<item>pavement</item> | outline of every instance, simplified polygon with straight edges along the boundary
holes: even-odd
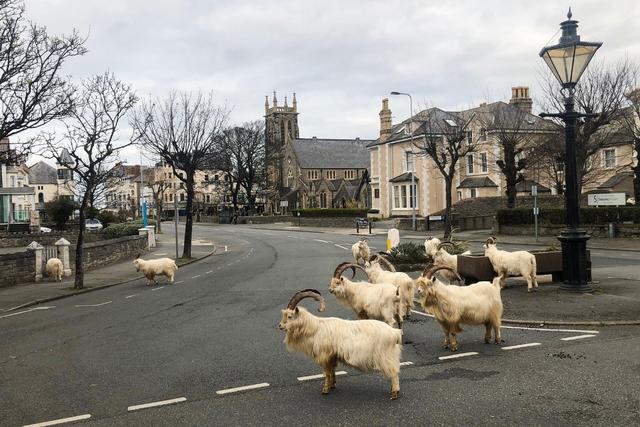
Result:
[[[404,326],[400,400],[389,401],[389,382],[378,373],[364,373],[341,365],[336,388],[327,396],[321,396],[321,369],[308,358],[286,350],[276,323],[294,291],[316,287],[326,296],[327,310],[318,316],[354,319],[354,313],[339,305],[326,289],[334,266],[350,257],[351,235],[276,231],[229,225],[213,226],[195,225],[194,232],[200,239],[214,241],[224,250],[180,269],[174,285],[146,286],[143,279],[14,312],[0,314],[0,418],[7,427],[76,419],[80,424],[93,426],[256,425],[404,425],[408,423],[434,425],[638,425],[640,421],[640,392],[637,350],[640,346],[640,329],[636,326],[592,326],[502,325],[503,345],[485,344],[482,339],[484,328],[471,326],[459,335],[460,349],[455,354],[441,347],[442,333],[437,323],[417,307]],[[605,267],[636,275],[638,254],[604,251],[594,259]],[[504,294],[532,304],[545,293],[528,294],[516,283]],[[376,247],[384,242],[385,236],[374,236],[369,243]],[[300,303],[317,314],[314,301],[306,300]]]
[[[62,282],[56,282],[45,276],[41,282],[0,288],[0,312],[22,309],[33,305],[71,296],[137,280],[143,277],[141,273],[136,272],[130,260],[127,260],[100,268],[85,271],[84,284],[84,289],[80,290],[74,289],[74,276],[67,277]],[[147,258],[162,257],[175,258],[175,235],[171,227],[166,227],[168,230],[162,234],[157,234],[157,246],[142,256]],[[178,266],[201,259],[216,250],[213,242],[209,240],[195,239],[192,244],[192,260],[178,259]],[[179,242],[179,254],[182,254],[182,242]]]

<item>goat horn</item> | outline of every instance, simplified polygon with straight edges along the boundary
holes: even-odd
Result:
[[[426,239],[428,241],[432,240],[435,238],[432,236],[427,236]]]
[[[320,292],[314,289],[306,289],[301,291],[300,291],[293,295],[287,306],[287,309],[294,309],[301,300],[307,298],[312,298],[319,302],[319,306],[318,311],[321,312],[325,311],[325,301]]]
[[[453,251],[455,248],[454,243],[446,241],[448,242],[444,242],[440,243],[437,247],[437,250],[440,250],[441,248],[448,247],[452,249]]]
[[[487,239],[485,243],[488,244],[495,244],[496,240],[493,236]]]
[[[438,266],[436,267],[432,267],[431,269],[423,271],[423,276],[429,279],[438,271],[441,270],[447,270],[455,274],[459,281],[463,283],[463,280],[457,272],[453,269],[449,267],[445,266]]]
[[[334,278],[339,278],[346,269],[350,268],[353,270],[353,274],[352,278],[355,277],[355,268],[359,269],[364,272],[367,277],[367,281],[371,281],[367,272],[362,266],[349,262],[344,262],[346,263],[341,263],[336,269],[334,273]]]
[[[135,256],[134,260],[137,259],[139,259],[141,255],[141,253],[139,253]]]
[[[361,236],[360,241],[365,241],[365,242],[369,240],[367,237],[362,237]]]
[[[382,256],[378,256],[379,262],[380,262],[384,263],[391,272],[396,272],[396,270],[392,263],[384,257]]]
[[[432,263],[427,263],[421,275],[421,277],[426,277],[426,275],[429,271],[435,265]]]

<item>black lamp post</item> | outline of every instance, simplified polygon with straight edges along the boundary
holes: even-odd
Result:
[[[603,43],[581,41],[577,33],[578,21],[573,20],[570,8],[566,20],[561,23],[562,34],[558,44],[546,47],[541,50],[540,54],[566,92],[564,101],[565,111],[557,114],[541,114],[541,117],[559,117],[565,122],[565,136],[566,140],[565,157],[565,192],[566,228],[558,238],[562,247],[564,281],[559,287],[563,290],[575,292],[588,292],[592,290],[588,280],[587,270],[586,243],[590,236],[580,227],[580,215],[576,157],[576,122],[578,118],[587,116],[574,111],[574,92],[575,86],[597,50]]]

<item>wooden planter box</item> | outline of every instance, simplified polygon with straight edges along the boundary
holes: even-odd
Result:
[[[486,280],[491,281],[496,275],[494,269],[488,258],[483,255],[458,255],[458,273],[464,278],[466,283],[473,283],[479,281]],[[562,251],[530,251],[536,256],[537,270],[537,275],[551,274],[553,282],[559,282],[563,280],[562,259]],[[590,251],[587,249],[588,271],[588,280],[591,281],[591,270]]]

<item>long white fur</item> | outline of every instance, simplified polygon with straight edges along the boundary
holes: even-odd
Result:
[[[441,242],[438,238],[430,236],[424,241],[425,252],[427,256],[434,257],[438,249],[437,248],[438,246]]]
[[[483,281],[462,287],[443,284],[435,276],[430,279],[421,276],[417,281],[421,303],[424,309],[435,316],[444,331],[445,337],[443,344],[446,348],[449,344],[449,335],[452,335],[450,348],[453,352],[458,349],[457,334],[462,331],[461,324],[480,325],[485,324],[485,342],[490,342],[492,328],[494,332],[496,344],[501,342],[500,328],[503,309],[500,292],[499,278],[495,278],[493,282]]]
[[[370,257],[370,249],[368,245],[367,240],[363,239],[353,244],[351,250],[352,250],[352,254],[356,264],[360,265],[364,265],[368,261]]]
[[[156,275],[163,275],[167,277],[170,283],[174,283],[175,274],[178,269],[178,267],[173,259],[167,258],[162,258],[151,260],[144,260],[140,258],[133,261],[137,271],[142,271],[148,281],[148,285],[158,282],[154,279]]]
[[[398,287],[389,283],[378,283],[374,284],[367,282],[354,282],[342,276],[338,278],[332,278],[330,285],[330,291],[341,305],[351,309],[355,312],[359,319],[374,319],[383,321],[392,326],[402,327],[402,314],[401,299],[399,295]]]
[[[385,323],[374,320],[346,320],[333,317],[323,318],[315,316],[303,307],[297,307],[293,310],[289,309],[283,310],[283,317],[279,327],[286,331],[284,342],[289,352],[301,352],[312,359],[327,372],[326,367],[333,366],[335,383],[335,363],[339,362],[362,371],[378,370],[392,382],[392,398],[394,391],[399,393],[399,378],[402,331],[391,327]]]
[[[64,270],[64,266],[62,262],[59,258],[50,258],[46,264],[46,270],[47,276],[56,280],[57,281],[62,281]]]
[[[374,260],[366,264],[365,267],[371,283],[390,283],[400,288],[401,306],[402,311],[401,314],[403,318],[410,314],[410,310],[414,307],[414,294],[415,296],[414,280],[407,274],[403,272],[395,272],[384,270],[379,261]]]
[[[525,251],[518,251],[510,252],[497,249],[495,243],[484,243],[485,255],[490,261],[495,271],[500,278],[500,285],[503,286],[507,276],[521,276],[525,278],[527,282],[527,289],[530,293],[532,289],[537,290],[538,285],[536,276],[537,272],[537,268],[535,256],[529,252]]]

